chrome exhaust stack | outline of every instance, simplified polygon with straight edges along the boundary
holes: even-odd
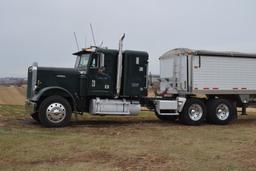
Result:
[[[120,94],[121,85],[122,69],[122,62],[123,58],[122,54],[123,50],[122,51],[123,47],[123,41],[125,37],[125,33],[123,33],[119,41],[119,50],[118,57],[117,72],[116,88],[116,98],[118,98]]]

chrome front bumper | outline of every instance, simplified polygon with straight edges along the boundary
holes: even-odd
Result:
[[[36,103],[29,100],[26,100],[25,103],[25,109],[26,113],[30,115],[36,112],[37,103],[36,105]]]

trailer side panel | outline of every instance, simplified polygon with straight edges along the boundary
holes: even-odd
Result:
[[[205,91],[210,92],[211,90],[214,92],[219,91],[223,92],[224,91],[229,91],[240,92],[238,91],[249,92],[256,91],[256,74],[255,70],[256,62],[256,58],[240,58],[234,57],[236,58],[225,57],[203,56],[194,56],[193,59],[192,80],[192,84],[193,90]]]

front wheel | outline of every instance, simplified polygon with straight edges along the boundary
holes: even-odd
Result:
[[[205,119],[206,113],[206,108],[204,102],[202,100],[194,98],[190,98],[192,99],[188,99],[181,113],[180,114],[179,120],[184,124],[189,125],[198,125],[202,123]]]
[[[64,98],[60,96],[51,96],[42,101],[44,102],[42,102],[40,105],[39,110],[39,118],[42,125],[46,127],[63,127],[69,124],[71,118],[72,110],[70,105],[68,101]]]

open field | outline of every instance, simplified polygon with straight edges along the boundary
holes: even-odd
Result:
[[[4,104],[17,105],[24,105],[26,89],[26,86],[24,85],[20,87],[16,86],[13,85],[9,86],[0,85],[0,104]]]
[[[206,124],[201,126],[194,127],[181,125],[177,123],[164,123],[160,121],[150,112],[142,112],[139,116],[129,117],[105,117],[79,116],[77,121],[74,116],[71,126],[64,128],[53,129],[43,128],[24,114],[23,106],[0,105],[0,170],[207,170],[256,170],[256,113],[251,112],[249,116],[242,116],[236,121],[230,125],[224,126],[210,125]]]

